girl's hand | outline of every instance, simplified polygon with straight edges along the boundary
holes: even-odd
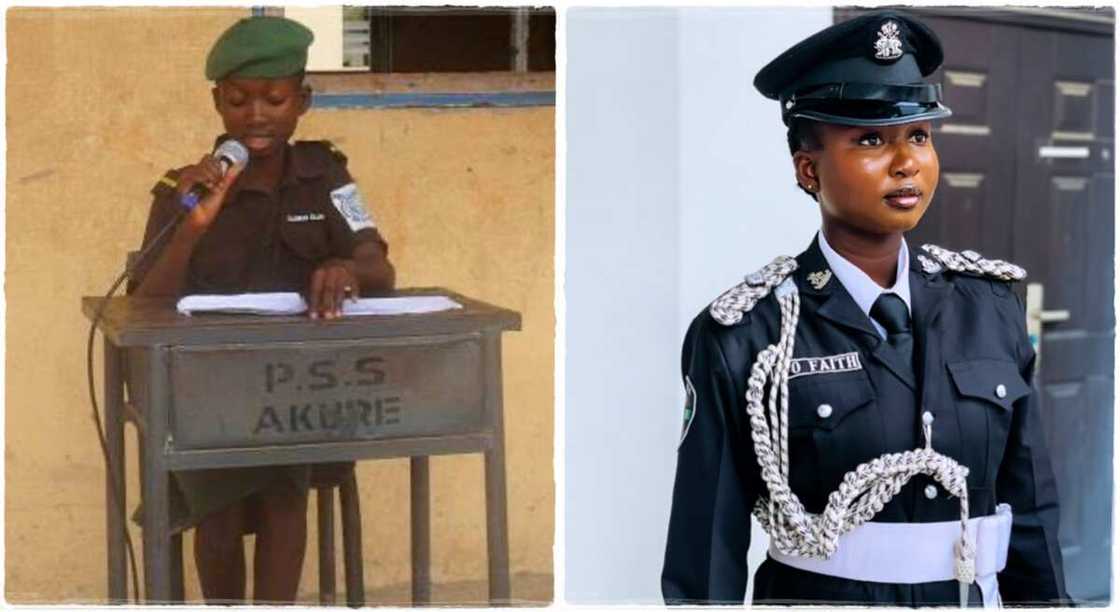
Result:
[[[203,186],[209,191],[188,214],[184,222],[194,230],[200,233],[206,230],[216,217],[222,206],[229,188],[245,167],[244,163],[234,165],[223,177],[220,163],[211,155],[205,155],[197,164],[183,168],[180,172],[176,194],[181,198],[197,185]]]
[[[311,275],[308,292],[309,316],[314,319],[319,318],[329,319],[341,316],[343,299],[356,297],[359,293],[359,284],[354,271],[354,261],[349,259],[329,259],[321,264]]]

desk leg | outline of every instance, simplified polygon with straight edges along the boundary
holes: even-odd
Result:
[[[125,544],[125,531],[127,527],[124,504],[125,494],[125,457],[124,434],[123,383],[121,375],[122,352],[106,339],[103,344],[104,370],[103,374],[104,396],[104,413],[103,417],[108,456],[108,464],[106,468],[106,510],[108,598],[110,603],[126,603],[128,598],[127,583],[127,564]]]
[[[353,471],[340,487],[340,503],[344,528],[344,565],[346,582],[347,606],[354,608],[364,607],[365,601],[364,568],[362,548],[360,509],[360,501],[357,486],[356,475]]]
[[[144,574],[146,603],[163,603],[171,601],[170,559],[171,551],[171,538],[169,520],[169,483],[170,473],[165,466],[163,453],[166,435],[169,393],[167,377],[166,351],[159,347],[151,349],[148,367],[149,372],[148,389],[149,405],[146,435],[142,452],[143,468],[142,473]]]
[[[431,600],[430,564],[430,499],[429,458],[424,456],[410,458],[411,518],[412,579],[412,606],[428,605]]]
[[[500,441],[496,441],[495,448],[485,453],[486,488],[487,506],[487,530],[489,569],[489,595],[491,605],[508,604],[511,597],[508,539],[504,450]]]
[[[484,339],[484,361],[486,372],[486,408],[494,433],[490,449],[484,452],[487,513],[487,536],[489,571],[489,596],[491,605],[508,605],[511,598],[507,516],[507,503],[504,440],[501,364],[501,341],[499,333],[489,333]]]

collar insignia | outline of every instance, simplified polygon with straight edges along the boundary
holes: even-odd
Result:
[[[828,283],[832,276],[831,270],[825,270],[811,273],[807,275],[807,279],[814,289],[820,290]]]
[[[902,56],[902,43],[899,37],[899,27],[897,23],[893,21],[886,21],[881,26],[878,32],[878,37],[875,43],[875,58],[879,60],[896,60]]]

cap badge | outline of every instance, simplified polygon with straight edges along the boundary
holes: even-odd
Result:
[[[814,272],[807,275],[807,279],[814,289],[820,290],[828,283],[833,273],[829,270],[821,270],[823,271]]]
[[[899,27],[897,23],[893,21],[886,21],[881,26],[878,32],[878,37],[875,43],[875,58],[881,60],[895,60],[902,56],[902,43],[899,37]]]

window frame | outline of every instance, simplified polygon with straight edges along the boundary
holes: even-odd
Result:
[[[555,71],[528,71],[528,44],[530,7],[514,7],[514,26],[511,30],[512,55],[510,71],[466,72],[390,73],[357,70],[313,71],[306,72],[305,81],[312,89],[312,107],[332,109],[391,108],[503,108],[555,106]],[[474,7],[392,7],[410,13],[443,13],[474,10]],[[257,7],[252,10],[255,15],[284,16],[284,7]]]

